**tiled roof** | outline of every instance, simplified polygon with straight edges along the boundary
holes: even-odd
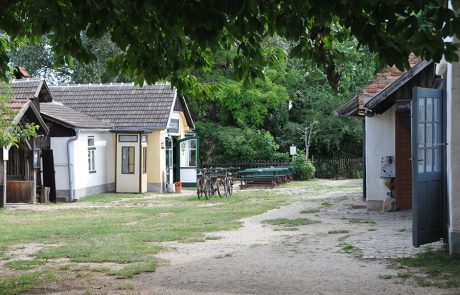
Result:
[[[347,116],[351,116],[359,114],[362,115],[366,114],[366,107],[365,105],[385,91],[389,86],[394,84],[413,70],[416,65],[420,65],[424,66],[429,63],[425,61],[411,53],[408,59],[411,69],[405,71],[401,71],[395,66],[387,66],[374,76],[372,80],[368,81],[364,87],[358,92],[354,98],[335,111],[340,115]]]
[[[368,81],[361,91],[357,94],[359,109],[364,108],[364,104],[374,97],[390,85],[401,77],[405,71],[401,71],[395,66],[391,67],[387,66],[378,73],[372,80]],[[412,69],[415,65],[423,60],[411,53],[409,57],[409,64]]]
[[[117,128],[139,128],[162,129],[167,128],[169,117],[173,107],[176,94],[176,89],[172,88],[170,84],[157,84],[150,86],[139,87],[132,84],[87,84],[83,85],[48,86],[55,100],[60,102],[69,107],[87,115],[112,124]]]
[[[30,102],[30,100],[26,99],[14,99],[9,102],[9,106],[13,114],[17,114],[22,108]],[[3,118],[7,120],[9,120],[11,119],[9,115],[7,114],[3,114]]]
[[[112,125],[108,123],[86,115],[82,113],[63,105],[62,103],[56,102],[51,102],[47,103],[40,103],[40,113],[45,117],[43,118],[48,118],[54,121],[57,121],[69,127],[74,128],[104,129],[108,129],[112,128]]]
[[[33,78],[35,79],[25,79],[13,80],[11,84],[10,83],[11,90],[13,93],[13,98],[16,99],[29,99],[33,98],[38,97],[38,95],[44,82],[42,79],[37,79]]]

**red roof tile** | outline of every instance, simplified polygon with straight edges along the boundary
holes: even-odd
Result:
[[[361,91],[357,93],[358,103],[358,109],[364,111],[364,104],[376,96],[387,87],[397,80],[405,71],[401,71],[395,66],[391,67],[387,66],[378,73],[376,75],[372,80],[368,81]],[[411,68],[421,61],[423,60],[411,53],[408,59]]]

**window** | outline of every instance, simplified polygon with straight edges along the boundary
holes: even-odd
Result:
[[[88,169],[89,173],[94,173],[96,172],[95,161],[95,153],[96,149],[95,145],[94,136],[89,136],[87,140],[88,146]]]
[[[192,139],[181,143],[181,150],[186,153],[185,154],[185,165],[188,167],[196,167],[197,163],[197,143],[196,139]]]
[[[138,142],[138,135],[119,135],[119,142]]]
[[[145,174],[147,173],[147,147],[143,147],[142,150],[142,173]]]
[[[170,120],[167,131],[169,132],[167,133],[179,133],[179,119],[170,119]]]
[[[124,146],[126,147],[122,147],[122,174],[134,174],[135,168],[135,147],[130,147]]]

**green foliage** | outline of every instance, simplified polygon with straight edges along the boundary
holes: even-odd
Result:
[[[85,31],[90,38],[98,38],[107,34],[121,51],[111,54],[111,64],[130,77],[134,77],[139,84],[145,81],[150,83],[170,77],[178,86],[188,86],[193,69],[209,66],[208,59],[210,53],[237,44],[237,54],[232,60],[235,74],[240,78],[251,80],[263,74],[267,65],[278,58],[279,52],[265,49],[262,45],[267,36],[281,36],[293,43],[292,56],[312,60],[321,67],[332,85],[337,85],[340,75],[337,71],[337,63],[346,58],[342,51],[333,45],[335,41],[340,42],[350,35],[355,36],[360,44],[368,46],[372,52],[377,52],[381,64],[395,64],[401,67],[408,66],[407,57],[411,51],[429,60],[439,61],[443,55],[450,61],[458,60],[457,47],[444,37],[460,34],[460,18],[440,0],[422,0],[418,1],[402,0],[397,2],[368,0],[364,1],[292,1],[282,4],[278,1],[195,1],[191,2],[173,1],[138,1],[134,3],[114,0],[49,1],[43,0],[24,0],[20,1],[6,1],[0,8],[0,29],[9,36],[8,42],[0,42],[0,75],[5,79],[4,70],[8,61],[4,54],[7,44],[13,46],[22,41],[35,41],[40,37],[47,34],[58,65],[71,64],[73,57],[79,61],[90,62],[95,60],[94,54],[85,47],[81,32]]]
[[[259,127],[263,123],[268,111],[280,106],[283,102],[287,102],[288,97],[288,93],[284,86],[274,83],[268,76],[264,79],[258,79],[249,86],[245,85],[242,81],[236,81],[231,79],[225,78],[219,83],[219,89],[216,94],[216,99],[220,114],[219,119],[223,124],[234,123],[239,127],[248,126]]]
[[[458,288],[460,280],[460,259],[455,257],[449,256],[447,252],[442,250],[437,251],[429,251],[417,254],[416,257],[396,259],[396,262],[405,267],[414,267],[423,271],[424,275],[417,279],[417,281],[420,285],[429,286],[435,286],[441,288]]]
[[[333,42],[333,47],[346,54],[347,58],[337,64],[337,71],[341,77],[337,89],[333,89],[327,82],[327,76],[311,62],[304,62],[298,59],[289,59],[286,74],[286,83],[292,103],[292,108],[289,112],[289,122],[281,127],[281,132],[276,132],[276,140],[282,150],[287,150],[292,143],[298,147],[304,147],[304,141],[302,137],[305,126],[309,126],[313,122],[319,122],[314,126],[310,149],[310,154],[321,158],[344,157],[357,157],[361,156],[362,132],[362,126],[360,121],[353,118],[340,117],[335,115],[335,110],[355,95],[356,91],[372,77],[376,69],[372,54],[365,48],[357,49],[358,45],[356,39],[348,38],[341,43]]]
[[[259,130],[247,127],[241,128],[229,126],[224,126],[208,121],[199,121],[196,125],[197,131],[200,135],[201,146],[207,148],[202,148],[201,160],[205,162],[210,161],[219,163],[228,162],[234,162],[241,161],[248,162],[266,160],[287,160],[287,153],[279,153],[277,144],[269,132],[263,130]]]
[[[35,137],[39,128],[39,126],[33,123],[29,123],[17,122],[15,120],[16,113],[12,110],[9,104],[12,98],[11,88],[7,85],[3,85],[5,86],[1,86],[0,93],[0,117],[0,139],[0,147],[17,146],[19,142]]]
[[[295,156],[293,160],[293,170],[294,168],[293,175],[294,179],[299,180],[305,180],[312,179],[314,176],[315,172],[315,168],[311,162],[306,158],[304,154],[300,153]]]

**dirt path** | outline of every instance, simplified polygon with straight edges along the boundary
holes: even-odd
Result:
[[[314,197],[306,197],[296,203],[243,220],[243,227],[237,230],[209,234],[219,239],[200,243],[186,244],[170,243],[166,245],[176,247],[175,251],[161,253],[159,257],[168,261],[168,265],[161,267],[154,273],[142,274],[131,280],[136,294],[446,294],[456,291],[417,287],[413,281],[398,277],[398,270],[388,268],[386,260],[360,258],[359,251],[354,254],[344,253],[347,239],[375,231],[379,225],[370,220],[363,222],[351,222],[343,217],[353,213],[352,204],[360,203],[360,195],[347,193],[330,193]],[[260,222],[267,219],[292,218],[305,217],[319,221],[319,223],[288,228],[276,226],[265,225]],[[342,181],[335,184],[349,187],[360,183],[352,181]],[[316,209],[321,211],[301,214],[302,210]],[[357,214],[361,217],[367,214],[364,209],[358,209]],[[393,277],[393,279],[383,279],[382,276]],[[325,198],[332,201],[324,202]]]
[[[411,220],[409,211],[387,213],[367,212],[361,198],[361,180],[319,180],[321,191],[329,187],[331,192],[312,196],[310,186],[293,186],[273,189],[281,195],[292,194],[300,197],[297,202],[242,220],[242,227],[237,230],[209,233],[206,242],[190,243],[163,243],[176,250],[162,252],[157,256],[162,262],[155,272],[141,274],[129,279],[117,279],[104,273],[93,273],[85,279],[72,272],[65,273],[58,286],[32,290],[26,294],[78,295],[83,294],[169,294],[195,294],[334,294],[460,294],[460,290],[419,287],[412,277],[404,275],[405,270],[388,268],[390,260],[381,258],[409,256],[424,250],[411,247]],[[133,205],[122,200],[116,203],[98,204],[83,202],[58,206],[43,206],[37,210],[59,210],[63,208],[81,208],[97,206],[104,207]],[[287,227],[268,225],[263,220],[306,218],[318,222],[313,224]],[[31,244],[14,255],[26,256],[28,247],[39,248],[41,244]],[[165,195],[152,195],[143,198],[151,198],[150,206],[156,206],[155,199],[169,197]],[[16,210],[27,208],[19,205]]]

